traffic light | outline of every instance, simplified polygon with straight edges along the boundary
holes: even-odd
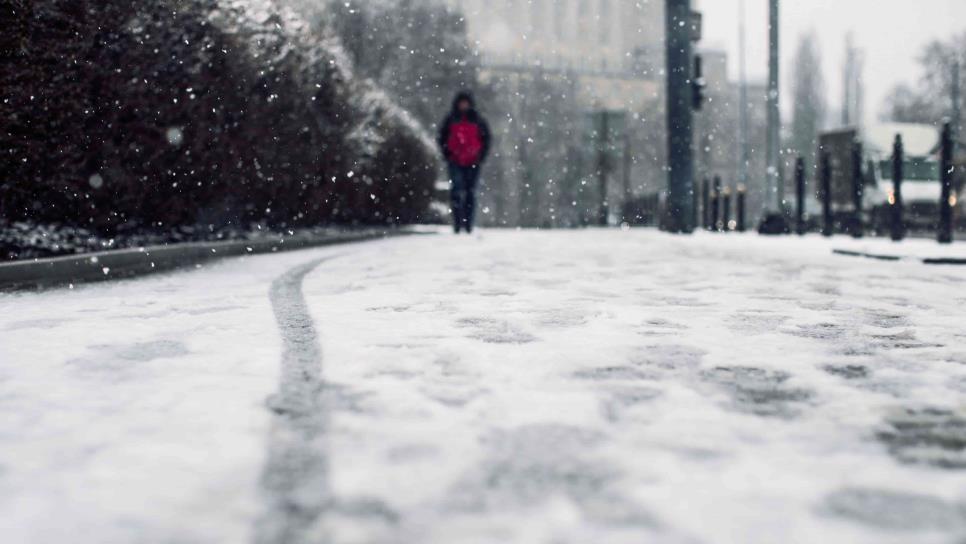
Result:
[[[700,55],[695,55],[694,60],[694,69],[692,77],[692,105],[694,110],[699,111],[701,110],[705,98],[704,93],[706,87],[706,83],[703,77],[702,58]]]

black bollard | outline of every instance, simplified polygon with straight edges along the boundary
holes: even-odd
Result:
[[[944,244],[951,243],[953,239],[952,230],[952,219],[953,195],[952,191],[953,173],[953,145],[951,123],[947,122],[943,124],[941,144],[941,160],[940,164],[941,194],[939,208],[938,241]]]
[[[746,188],[742,185],[738,186],[736,198],[737,199],[736,206],[737,210],[736,229],[739,232],[746,232]]]
[[[710,181],[708,178],[704,178],[702,184],[702,223],[705,230],[710,230],[711,226],[710,209]]]
[[[722,216],[722,227],[725,233],[731,230],[731,191],[730,187],[726,187],[723,189],[722,202],[723,209]]]
[[[692,188],[692,212],[691,223],[695,229],[699,228],[700,223],[699,216],[700,204],[701,204],[700,200],[701,196],[697,186],[695,182]]]
[[[864,185],[863,168],[863,149],[862,145],[859,141],[855,141],[852,146],[851,154],[852,172],[852,193],[854,214],[852,224],[850,228],[851,235],[856,238],[861,238],[864,233],[863,208]]]
[[[803,236],[806,232],[805,215],[805,162],[803,157],[799,157],[796,162],[795,177],[796,175],[796,233]]]
[[[892,173],[893,191],[889,198],[890,209],[891,213],[891,239],[895,241],[900,241],[904,239],[906,231],[903,214],[904,214],[902,194],[901,189],[902,189],[904,160],[904,148],[901,134],[897,134],[894,141],[893,158],[893,169]]]
[[[832,197],[831,190],[831,158],[829,152],[822,152],[821,157],[821,192],[823,215],[823,225],[822,232],[823,236],[829,237],[833,235],[833,221],[831,207],[831,201]]]
[[[720,203],[722,192],[722,182],[720,176],[715,176],[712,195],[712,217],[711,230],[716,231],[721,231],[720,218]]]

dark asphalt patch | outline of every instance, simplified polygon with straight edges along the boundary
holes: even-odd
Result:
[[[825,365],[824,370],[830,374],[851,380],[868,378],[871,374],[869,368],[863,365],[855,365],[850,364],[846,365]]]
[[[468,317],[457,320],[457,326],[472,329],[468,337],[487,343],[498,344],[525,344],[534,342],[538,339],[507,321],[483,317]]]
[[[608,367],[599,367],[580,370],[573,374],[574,378],[583,380],[602,381],[611,381],[626,382],[630,381],[654,379],[655,377],[633,367],[625,366],[612,366]]]
[[[883,427],[877,434],[877,438],[883,442],[894,457],[903,462],[913,464],[925,464],[948,469],[966,469],[966,414],[944,409],[930,408],[905,409],[890,416]]]
[[[634,365],[653,371],[670,374],[691,372],[699,366],[705,353],[703,350],[688,345],[678,344],[657,344],[644,347],[639,353],[634,355],[629,362]]]
[[[135,377],[140,365],[161,359],[181,357],[190,353],[186,345],[178,341],[163,339],[161,340],[123,344],[96,345],[88,347],[94,352],[87,356],[68,360],[66,364],[74,370],[84,374],[104,376],[109,375],[115,380],[121,380]]]
[[[816,323],[818,324],[798,325],[796,328],[783,331],[788,334],[799,337],[823,340],[836,340],[841,338],[845,335],[845,331],[840,325],[833,323]]]
[[[555,496],[567,497],[579,510],[587,521],[604,526],[632,528],[654,528],[659,525],[654,515],[635,501],[622,495],[615,488],[620,475],[613,467],[596,459],[593,451],[607,439],[604,434],[592,430],[564,425],[543,424],[496,431],[486,439],[488,453],[478,465],[467,473],[450,489],[446,509],[453,514],[473,515],[526,508]]]
[[[966,505],[950,503],[931,496],[870,488],[856,487],[840,489],[827,496],[822,509],[831,514],[864,524],[894,531],[953,530],[966,527]]]
[[[701,374],[705,379],[722,387],[729,392],[738,409],[762,416],[790,417],[797,414],[799,405],[811,399],[814,395],[808,390],[790,386],[786,382],[792,377],[788,373],[751,367],[717,367]]]
[[[752,311],[739,311],[729,317],[727,323],[728,328],[739,333],[752,334],[764,334],[774,332],[789,319],[787,316],[779,315],[770,312]]]

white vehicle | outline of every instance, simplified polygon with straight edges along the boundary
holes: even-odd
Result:
[[[935,225],[938,217],[941,194],[940,168],[938,157],[940,129],[931,125],[900,123],[885,123],[869,127],[864,133],[865,156],[869,162],[868,177],[864,195],[864,208],[870,212],[873,223],[877,228],[888,226],[891,222],[890,208],[896,200],[893,182],[893,145],[897,134],[902,136],[904,150],[903,179],[901,187],[905,221],[911,226],[922,227],[931,227]]]

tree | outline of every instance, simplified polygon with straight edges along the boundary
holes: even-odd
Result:
[[[470,42],[464,16],[439,3],[416,0],[351,1],[331,0],[316,22],[334,30],[358,72],[365,77],[372,79],[427,127],[434,127],[450,108],[452,98],[459,89],[466,88],[487,95],[479,80],[479,59]]]
[[[864,52],[856,47],[853,34],[849,33],[846,38],[846,48],[843,78],[843,98],[841,108],[841,125],[861,128],[864,120],[864,80],[863,75],[865,62],[864,57]]]
[[[792,138],[791,147],[798,155],[804,157],[808,169],[814,165],[818,134],[822,128],[827,106],[820,54],[817,38],[814,33],[809,33],[801,37],[795,57],[793,87],[792,93],[794,102],[792,125]]]
[[[915,87],[905,83],[897,85],[888,95],[881,113],[883,119],[900,122],[914,122],[934,124],[952,113],[953,64],[958,61],[960,65],[960,89],[966,89],[966,31],[946,41],[934,41],[923,48],[918,60],[922,71],[919,82]],[[966,92],[960,95],[960,110],[966,106]]]
[[[161,0],[145,3],[116,0],[36,0],[19,4],[16,11],[0,11],[0,21],[14,26],[0,41],[0,88],[6,92],[0,104],[0,197],[3,215],[10,220],[82,226],[104,234],[170,231],[182,226],[215,228],[261,222],[280,228],[331,223],[402,223],[420,220],[431,198],[438,162],[433,142],[419,124],[371,81],[358,77],[332,33],[315,33],[281,1]]]
[[[886,98],[882,116],[890,121],[906,123],[924,123],[929,124],[933,123],[942,116],[934,102],[907,84],[898,84]]]

